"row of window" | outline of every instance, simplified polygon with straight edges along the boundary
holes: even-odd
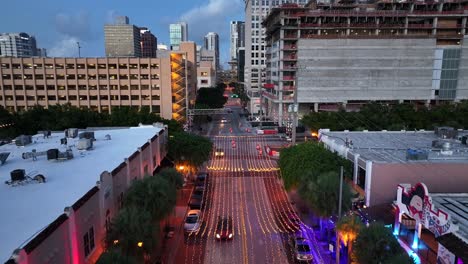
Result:
[[[149,90],[151,87],[151,90],[161,90],[159,85],[120,85],[121,86],[116,85],[112,85],[108,86],[104,85],[96,86],[88,85],[70,85],[64,86],[46,85],[48,86],[40,85],[32,86],[28,85],[24,86],[20,85],[11,86],[13,85],[3,85],[5,86],[0,86],[0,90],[47,90],[78,90],[135,90]]]
[[[74,75],[76,74],[69,74],[63,75],[59,74],[55,75],[51,74],[34,74],[36,75],[28,74],[12,74],[14,75],[6,74],[2,74],[2,79],[11,80],[9,79],[22,80],[20,79],[31,80],[35,79],[38,80],[55,80],[53,79],[62,80],[76,80],[74,79],[83,80],[129,80],[127,79],[134,80],[159,80],[159,74],[150,74],[152,75],[144,74],[129,74],[131,75],[123,74],[108,74],[110,75],[104,74],[98,74],[100,75],[92,74],[87,75],[83,74]]]
[[[62,95],[58,96],[52,95],[44,96],[46,95],[38,95],[37,98],[38,101],[45,101],[46,99],[49,101],[57,101],[57,97],[61,101],[67,101],[65,100],[74,101],[78,100],[83,101],[88,101],[88,95]],[[89,100],[109,100],[109,97],[111,101],[117,100],[140,100],[140,95],[109,95],[111,96],[105,95],[92,95],[94,96],[89,96]],[[35,101],[37,96],[29,96],[19,95],[11,96],[13,95],[9,95],[5,96],[5,101],[25,101],[23,100],[31,101]],[[149,100],[160,100],[160,95],[141,95],[141,99],[146,101]],[[0,94],[0,100],[3,100],[2,96]]]
[[[102,64],[46,64],[37,63],[17,64],[1,63],[0,68],[5,69],[10,69],[8,68],[17,69],[76,69],[159,69],[159,64],[155,63],[151,64]]]
[[[99,108],[101,109],[100,110],[106,112],[110,110],[110,107],[107,105],[103,105],[99,106],[95,105],[90,105],[89,108],[90,109],[94,111],[99,111]],[[155,113],[159,115],[160,111],[160,105],[152,105],[151,108],[151,112]],[[20,112],[22,111],[26,111],[28,107],[26,106],[16,106],[16,111]],[[14,112],[15,110],[15,106],[6,106],[5,108],[10,112]],[[133,108],[137,110],[141,108],[142,107],[138,106],[132,105],[131,108]],[[86,106],[81,105],[80,108],[83,109],[88,109],[88,107]],[[123,205],[123,195],[122,197],[122,207]],[[93,249],[89,249],[91,250],[90,253]],[[121,206],[120,209],[122,208]]]
[[[251,65],[263,65],[265,64],[265,60],[251,60]]]

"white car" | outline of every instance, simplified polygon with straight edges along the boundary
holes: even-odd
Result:
[[[201,211],[199,210],[190,210],[187,214],[184,225],[184,230],[186,233],[190,233],[195,232],[199,230],[201,225]]]

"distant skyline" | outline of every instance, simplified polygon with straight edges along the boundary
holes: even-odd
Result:
[[[74,1],[46,0],[41,1],[29,0],[15,0],[2,3],[2,16],[0,16],[0,32],[25,32],[35,36],[39,47],[47,49],[48,56],[55,56],[78,57],[78,51],[76,42],[80,42],[82,57],[104,57],[104,24],[113,23],[115,16],[128,16],[131,24],[148,28],[158,39],[158,44],[164,44],[169,45],[169,24],[181,21],[187,22],[189,30],[189,40],[195,42],[199,45],[203,45],[204,36],[209,32],[217,32],[220,37],[220,59],[223,66],[230,59],[229,52],[229,33],[231,20],[244,20],[244,0],[175,0],[171,2],[146,0],[131,2],[123,0],[103,1],[88,0]]]

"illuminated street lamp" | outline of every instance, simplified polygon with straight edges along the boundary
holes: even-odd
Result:
[[[140,249],[143,245],[143,242],[138,242],[137,245]]]

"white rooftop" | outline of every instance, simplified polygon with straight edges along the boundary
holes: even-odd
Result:
[[[433,140],[442,140],[432,131],[337,131],[339,132],[325,130],[321,130],[321,140],[343,155],[347,148],[350,154],[359,154],[362,159],[383,163],[431,162],[445,162],[468,163],[468,146],[461,143],[461,141],[456,139],[445,140],[450,142],[450,155],[443,154],[432,146]],[[406,153],[407,149],[413,149],[427,151],[428,155],[428,160],[406,161]],[[468,134],[468,130],[458,131],[458,137]],[[346,141],[351,142],[346,148]]]
[[[459,226],[459,230],[455,231],[461,239],[468,243],[468,193],[431,193],[430,195],[434,204],[436,208],[443,210],[448,213],[454,222]]]
[[[33,143],[21,147],[11,144],[0,146],[0,152],[11,152],[5,164],[0,169],[0,263],[6,261],[15,249],[21,246],[63,213],[65,207],[72,205],[96,184],[102,172],[106,170],[110,172],[162,129],[151,125],[131,128],[100,130],[94,132],[96,140],[93,144],[93,149],[88,151],[82,151],[73,146],[78,141],[78,137],[73,139],[68,138],[68,146],[72,146],[74,158],[66,161],[47,160],[47,156],[39,156],[36,161],[22,158],[22,153],[31,152],[34,148],[38,152],[56,148],[62,152],[66,151],[66,146],[60,144],[60,139],[64,137],[64,133],[54,133],[48,138],[38,135],[33,136]],[[3,182],[11,180],[10,172],[16,169],[25,169],[26,175],[34,172],[44,175],[46,179],[46,183],[31,183],[14,187]],[[104,139],[107,134],[111,135],[111,140]]]

